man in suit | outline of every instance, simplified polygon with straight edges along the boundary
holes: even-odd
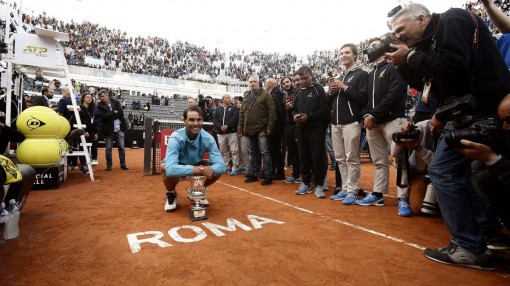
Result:
[[[51,107],[49,100],[53,98],[54,93],[53,89],[52,89],[48,87],[43,87],[41,93],[43,94],[40,96],[34,96],[31,101],[32,107],[35,106],[40,106]]]

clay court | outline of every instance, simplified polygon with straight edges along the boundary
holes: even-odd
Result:
[[[224,176],[208,190],[209,220],[193,222],[188,218],[189,201],[182,190],[188,185],[181,183],[178,189],[181,201],[176,212],[168,213],[163,211],[165,196],[160,176],[143,176],[143,150],[127,150],[127,160],[131,171],[122,171],[117,164],[111,172],[104,172],[104,150],[100,150],[100,165],[95,168],[96,182],[90,182],[89,177],[73,171],[60,189],[31,192],[20,219],[20,236],[0,246],[0,285],[510,285],[510,272],[500,267],[494,272],[444,265],[428,260],[423,254],[424,247],[438,247],[446,245],[450,238],[440,217],[420,217],[402,218],[397,215],[396,189],[393,185],[383,207],[344,206],[339,202],[317,198],[313,195],[297,196],[293,194],[298,184],[286,184],[277,180],[268,188],[257,183],[245,184],[243,176]],[[371,191],[373,169],[371,163],[362,163],[362,188]],[[330,184],[335,175],[329,170]],[[395,168],[390,172],[394,183]],[[114,150],[114,165],[117,158]]]

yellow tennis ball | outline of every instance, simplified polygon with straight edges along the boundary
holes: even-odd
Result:
[[[16,152],[17,157],[20,162],[37,168],[42,167],[49,167],[53,166],[58,163],[65,154],[68,148],[66,140],[60,139],[37,139],[29,138],[24,141],[17,147]]]
[[[28,138],[44,137],[49,138],[57,138],[59,135],[62,128],[62,123],[61,116],[51,109],[47,107],[41,106],[35,106],[27,109],[20,114],[17,120],[17,126],[18,130],[22,133]]]
[[[61,128],[56,138],[61,139],[66,137],[70,131],[70,124],[68,120],[64,117],[63,116],[59,116],[60,118],[60,124],[59,124]]]

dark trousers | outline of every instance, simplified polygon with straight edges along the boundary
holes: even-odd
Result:
[[[293,166],[292,175],[295,179],[300,177],[300,161],[298,149],[296,141],[295,132],[295,126],[287,126],[284,132],[284,135],[287,148],[287,164],[289,164]]]
[[[282,150],[283,130],[279,131],[275,131],[270,137],[269,135],[269,147],[272,160],[273,170],[273,174],[280,176],[284,176],[285,175],[284,166],[284,158]]]
[[[312,180],[312,169],[313,171],[313,178],[315,186],[320,186],[322,185],[327,172],[327,167],[328,165],[325,147],[325,127],[307,127],[305,128],[297,127],[295,132],[297,145],[299,150],[301,179],[305,184],[309,185]]]

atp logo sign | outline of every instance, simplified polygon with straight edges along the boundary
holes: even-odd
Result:
[[[29,45],[24,48],[23,53],[30,54],[34,55],[38,57],[44,57],[44,58],[48,57],[48,49],[43,47],[33,46]]]
[[[46,123],[32,116],[31,117],[31,118],[27,120],[26,124],[30,131],[32,131],[36,129],[45,125],[46,125]]]

